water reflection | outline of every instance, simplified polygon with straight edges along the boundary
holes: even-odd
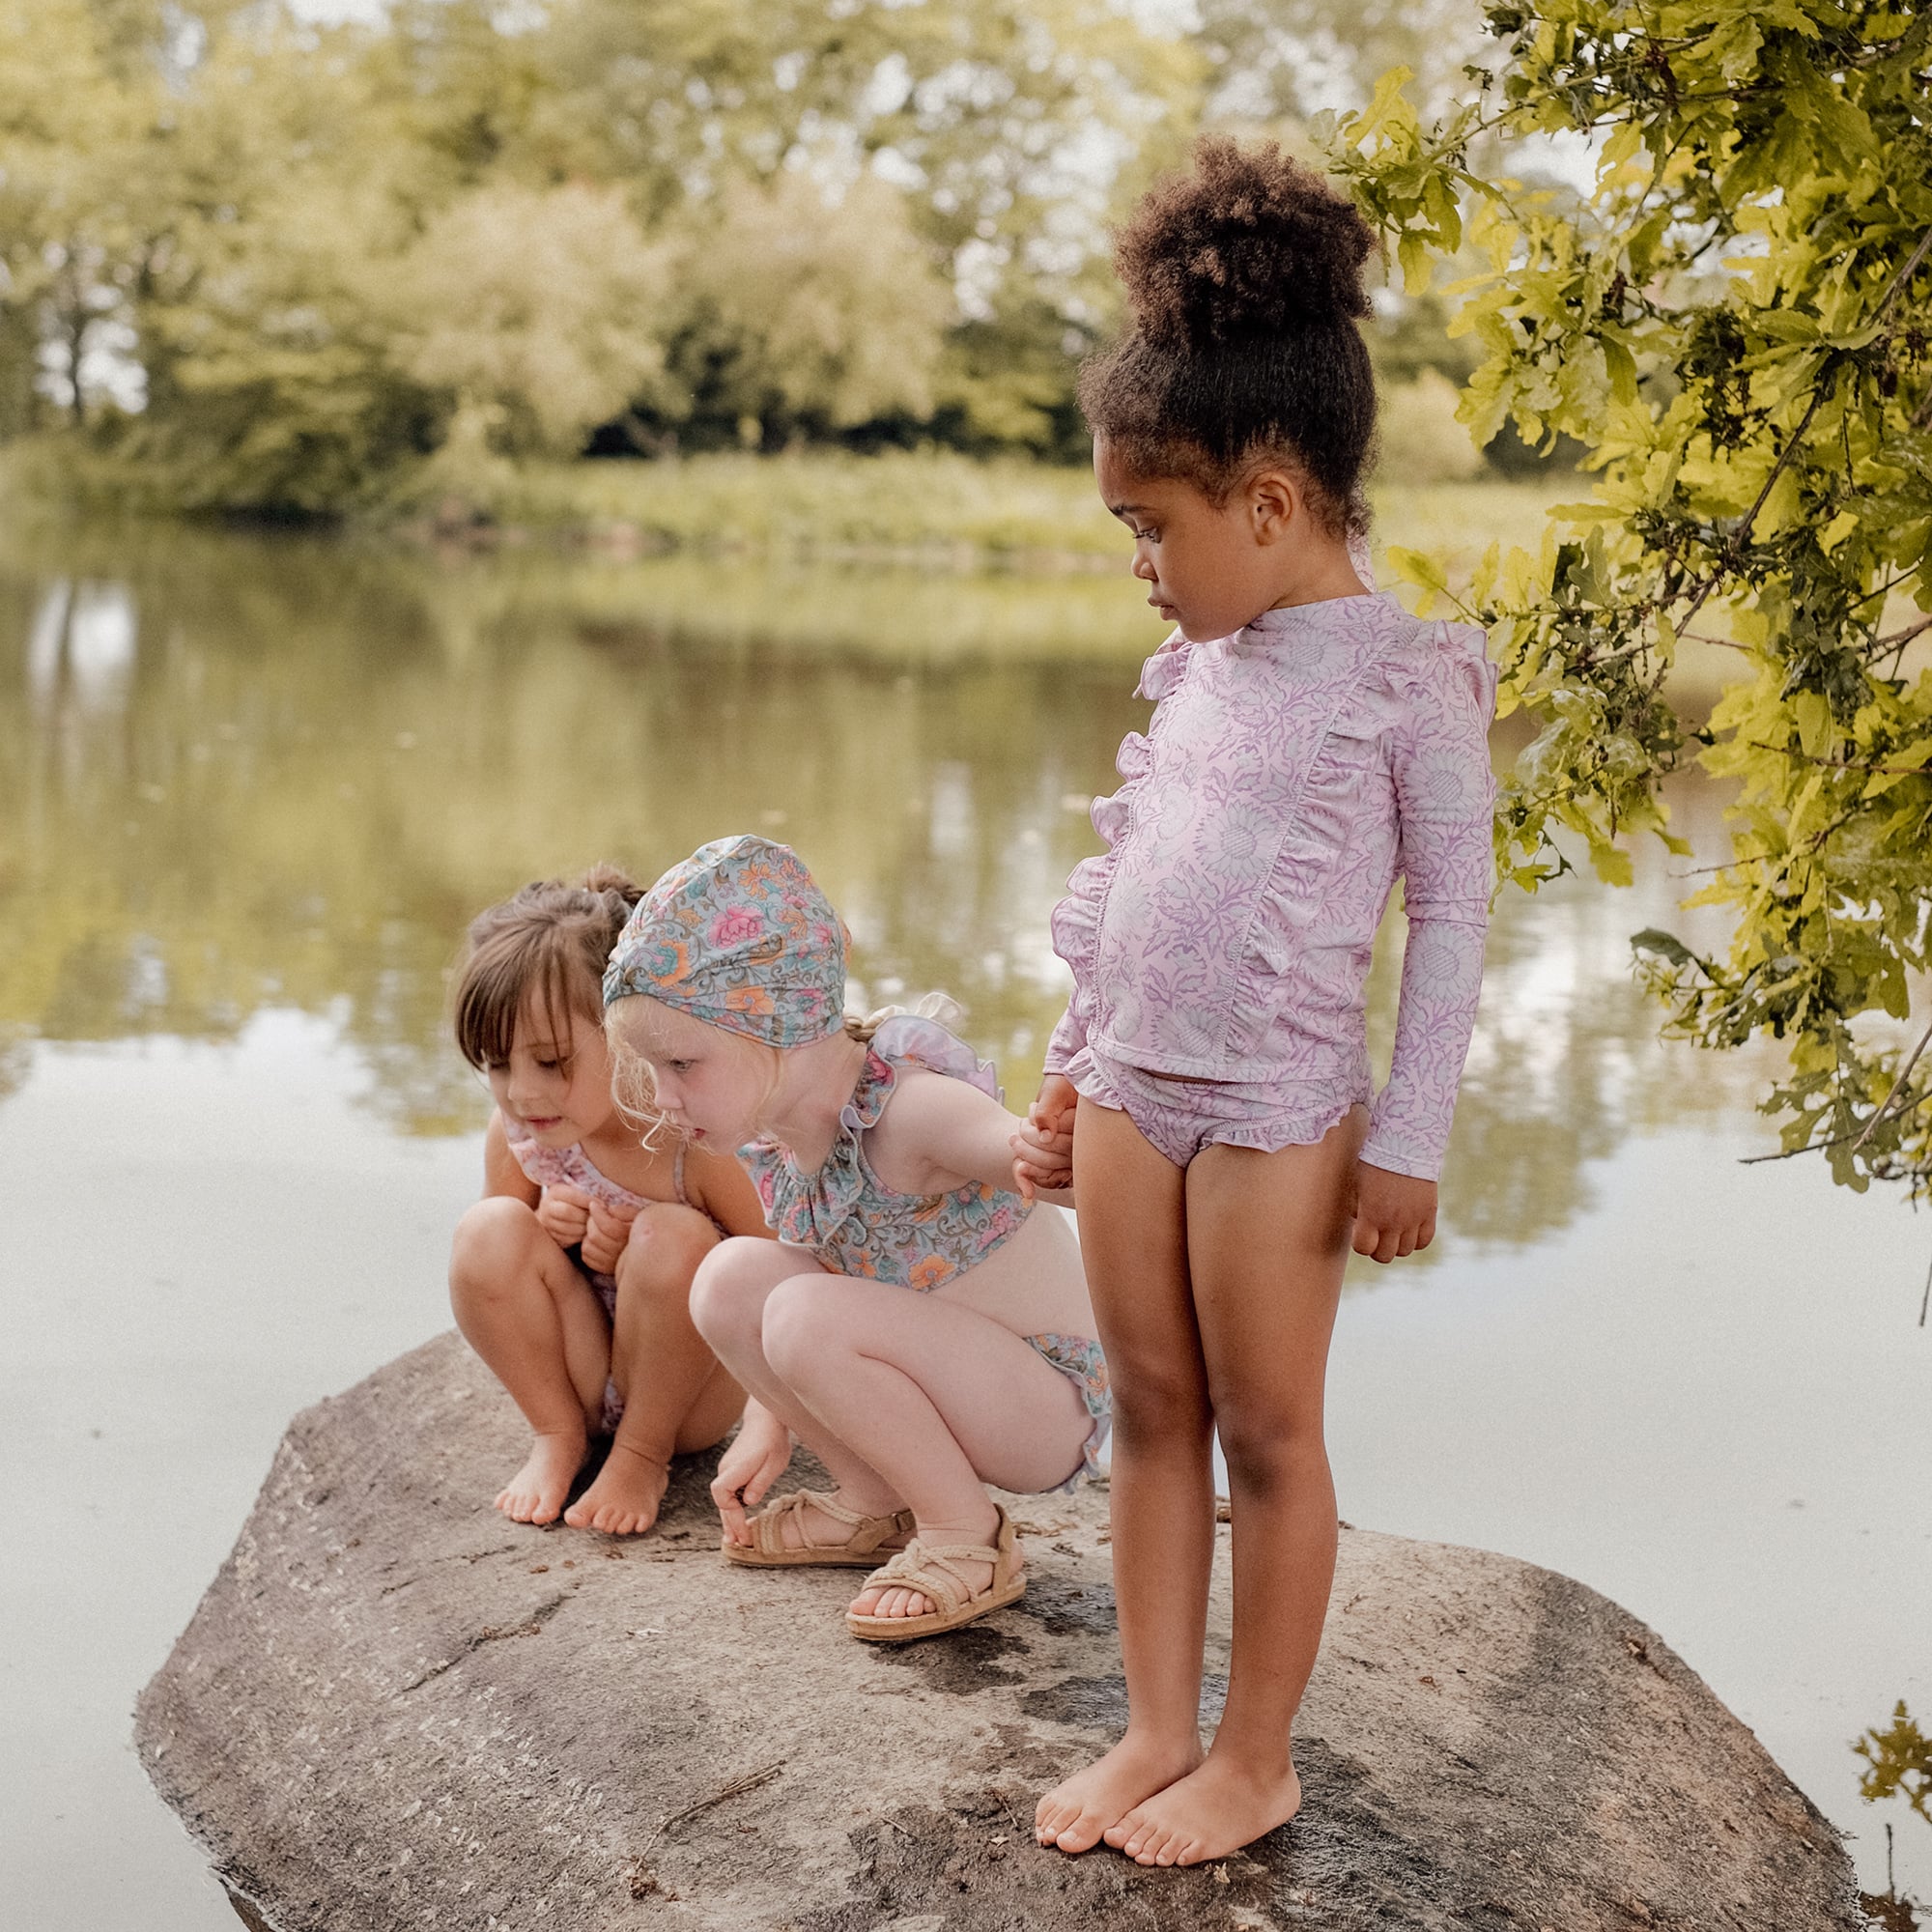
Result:
[[[268,537],[86,532],[11,541],[0,567],[0,778],[15,807],[0,836],[0,1093],[25,1073],[24,1042],[163,1034],[223,1040],[268,1006],[330,1015],[374,1073],[371,1103],[403,1132],[435,1135],[476,1125],[483,1100],[444,1038],[445,971],[469,915],[526,878],[612,857],[647,878],[707,838],[754,827],[798,843],[850,921],[862,999],[944,987],[965,1003],[976,1044],[1001,1061],[1011,1094],[1030,1092],[1065,983],[1046,943],[1046,918],[1069,868],[1093,844],[1083,800],[1109,782],[1114,746],[1147,712],[1128,696],[1134,661],[1155,640],[1126,587],[1110,580],[984,581],[768,569],[728,561],[601,562],[527,554],[450,562]],[[1678,887],[1653,863],[1633,894],[1570,880],[1538,900],[1505,899],[1445,1191],[1456,1229],[1484,1241],[1520,1243],[1565,1223],[1586,1202],[1588,1166],[1645,1122],[1743,1104],[1755,1070],[1664,1052],[1627,973],[1629,931],[1672,919]],[[1400,962],[1390,948],[1374,980],[1372,1042],[1385,1060]],[[1677,802],[1692,835],[1716,833],[1710,799],[1689,790]]]

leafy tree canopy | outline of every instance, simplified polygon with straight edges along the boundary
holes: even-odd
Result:
[[[1491,554],[1467,602],[1502,659],[1504,709],[1527,711],[1539,729],[1511,778],[1497,822],[1503,874],[1530,890],[1568,865],[1552,835],[1575,834],[1605,879],[1628,880],[1624,836],[1649,830],[1672,843],[1659,784],[1689,752],[1736,787],[1733,855],[1691,902],[1728,906],[1737,918],[1729,953],[1708,958],[1663,931],[1637,936],[1641,965],[1686,1035],[1716,1047],[1769,1034],[1789,1043],[1789,1070],[1764,1107],[1780,1119],[1785,1152],[1822,1148],[1841,1181],[1896,1179],[1932,1193],[1932,1055],[1875,1045],[1873,1022],[1904,1020],[1932,938],[1932,588],[1926,566],[1932,543],[1932,21],[1918,4],[1708,0],[1640,7],[1618,0],[1492,0],[1486,19],[1504,51],[1463,105],[1426,125],[1392,71],[1368,106],[1325,128],[1332,160],[1390,240],[1411,291],[1428,285],[1437,260],[1472,247],[1481,265],[1447,291],[1482,353],[1461,407],[1479,440],[1512,421],[1526,439],[1576,438],[1599,478],[1592,500],[1559,512],[1538,554]],[[1595,185],[1580,195],[1494,177],[1471,164],[1476,142],[1497,136],[1570,141],[1591,157]],[[1690,742],[1662,689],[1680,640],[1694,636],[1735,650],[1743,676]],[[1447,588],[1426,557],[1406,557],[1407,573],[1434,597]]]

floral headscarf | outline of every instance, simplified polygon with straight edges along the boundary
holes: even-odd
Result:
[[[709,842],[661,877],[639,900],[612,950],[602,985],[606,1008],[623,997],[645,994],[704,1022],[783,1048],[802,1045],[837,1033],[843,1023],[846,935],[838,916],[791,848],[755,836],[745,835]]]

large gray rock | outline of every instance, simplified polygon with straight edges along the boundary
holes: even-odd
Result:
[[[1575,1581],[1492,1553],[1347,1532],[1327,1636],[1297,1732],[1306,1805],[1294,1824],[1219,1868],[1144,1872],[1103,1848],[1077,1861],[1034,1847],[1029,1825],[1037,1793],[1112,1740],[1124,1717],[1100,1493],[1021,1500],[1033,1576],[1025,1603],[966,1634],[894,1650],[860,1645],[842,1632],[850,1572],[749,1574],[720,1561],[700,1464],[678,1469],[660,1535],[631,1543],[505,1524],[488,1495],[523,1452],[521,1423],[487,1374],[450,1335],[297,1419],[234,1551],[138,1708],[137,1746],[153,1779],[202,1842],[246,1920],[276,1932],[418,1932],[428,1927],[958,1932],[1014,1928],[1629,1928],[1801,1932],[1860,1925],[1851,1870],[1834,1833],[1743,1727],[1650,1630]],[[1226,1665],[1225,1529],[1209,1670]]]

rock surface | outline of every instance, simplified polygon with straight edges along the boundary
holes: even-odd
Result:
[[[1575,1581],[1492,1553],[1347,1532],[1324,1649],[1297,1728],[1306,1805],[1293,1825],[1219,1868],[1144,1872],[1103,1848],[1076,1861],[1032,1844],[1035,1795],[1113,1739],[1124,1716],[1100,1492],[1020,1499],[1033,1578],[1024,1603],[963,1634],[891,1651],[851,1642],[840,1616],[856,1577],[837,1571],[752,1574],[722,1564],[700,1463],[679,1465],[659,1535],[632,1542],[506,1524],[488,1497],[524,1453],[522,1424],[484,1369],[447,1335],[297,1418],[233,1553],[138,1708],[137,1744],[150,1776],[206,1848],[245,1920],[270,1932],[421,1932],[421,1928],[666,1928],[666,1932],[995,1932],[995,1928],[1477,1928],[1490,1932],[1655,1927],[1800,1932],[1860,1925],[1850,1866],[1833,1833],[1743,1727],[1650,1630]],[[1227,1531],[1222,1530],[1209,1673],[1225,1665]]]

